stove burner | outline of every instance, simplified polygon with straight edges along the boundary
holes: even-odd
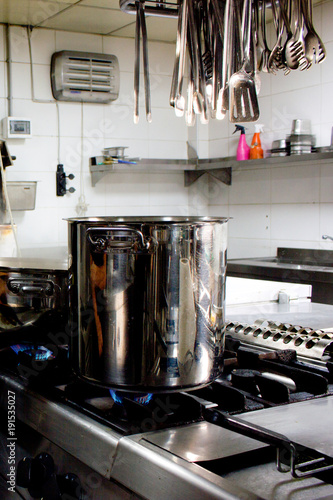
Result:
[[[51,359],[55,358],[54,354],[50,350],[43,346],[40,346],[36,347],[30,344],[16,344],[11,346],[11,348],[16,354],[23,353],[24,353],[37,361],[45,361],[51,358]]]
[[[151,393],[146,394],[126,393],[128,392],[123,393],[112,390],[110,390],[110,394],[112,398],[116,404],[123,405],[125,397],[133,401],[142,405],[148,405],[148,403],[152,400],[153,394]]]

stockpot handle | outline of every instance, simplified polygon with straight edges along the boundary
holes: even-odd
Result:
[[[29,295],[35,295],[40,296],[42,295],[49,296],[53,295],[54,291],[54,285],[52,281],[48,280],[38,280],[19,278],[14,278],[7,281],[7,287],[9,291],[16,295],[22,296]]]
[[[136,240],[139,239],[139,250],[152,251],[157,246],[157,242],[153,237],[145,238],[142,232],[136,229],[128,227],[95,227],[87,229],[87,236],[90,243],[99,251],[104,251],[108,249],[116,249],[127,250],[134,249],[135,243],[133,240],[133,236],[136,236]],[[99,232],[104,230],[108,233],[121,233],[125,232],[129,234],[128,240],[114,240],[106,235],[98,234],[93,237],[93,232]],[[130,235],[132,235],[131,239]]]

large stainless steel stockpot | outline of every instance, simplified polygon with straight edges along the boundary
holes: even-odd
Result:
[[[65,323],[67,317],[68,303],[68,263],[53,259],[43,259],[39,250],[39,256],[34,258],[5,257],[0,259],[0,344],[2,348],[5,336],[1,334],[33,323],[46,313],[53,311],[63,315]]]
[[[118,390],[147,392],[170,391],[198,387],[210,383],[222,372],[224,341],[224,313],[227,234],[227,218],[185,217],[104,217],[97,218],[69,219],[69,255],[72,280],[70,287],[72,337],[70,349],[73,368],[77,375],[91,382]]]

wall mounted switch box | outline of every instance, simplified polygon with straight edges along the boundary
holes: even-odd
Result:
[[[62,164],[58,164],[57,166],[56,177],[56,195],[59,196],[63,196],[68,192],[71,194],[75,192],[75,188],[71,186],[68,190],[67,188],[67,178],[71,180],[75,178],[74,174],[69,174],[68,177],[64,171],[64,168]]]
[[[2,134],[5,139],[26,139],[32,137],[31,124],[31,120],[27,118],[11,117],[6,117],[2,119]]]

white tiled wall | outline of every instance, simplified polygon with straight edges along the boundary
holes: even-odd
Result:
[[[251,169],[242,161],[232,171],[232,186],[228,187],[219,184],[214,180],[209,181],[214,187],[214,195],[210,197],[209,213],[233,217],[229,225],[228,257],[231,258],[275,255],[277,246],[333,249],[333,243],[320,237],[324,234],[333,235],[333,162],[316,165],[310,162],[284,166],[264,166]],[[332,63],[333,51],[333,2],[325,2],[314,9],[314,24],[321,35],[327,51],[327,57],[323,64],[314,65],[307,71],[293,71],[287,77],[280,71],[276,76],[261,73],[261,88],[259,100],[261,114],[259,122],[265,124],[265,131],[262,137],[263,146],[269,148],[273,139],[283,139],[291,130],[292,120],[297,118],[310,119],[317,146],[328,146],[331,141],[331,132],[333,124],[333,67]],[[235,127],[225,120],[221,123],[212,120],[209,125],[208,147],[210,156],[235,156],[239,135],[232,135]],[[247,128],[247,138],[249,145],[255,128],[253,124],[245,124]]]
[[[168,103],[174,57],[174,45],[166,43],[149,42],[149,55],[153,113],[153,123],[147,124],[144,114],[143,80],[141,85],[139,125],[133,124],[133,71],[134,41],[130,39],[37,29],[31,35],[36,100],[51,100],[50,61],[52,53],[63,49],[113,53],[119,58],[121,83],[119,100],[107,105],[59,102],[60,130],[60,156],[58,161],[58,146],[57,110],[54,102],[32,102],[28,44],[26,29],[11,26],[13,70],[13,115],[32,118],[33,138],[29,140],[8,140],[9,152],[17,157],[14,166],[7,169],[7,180],[38,180],[36,210],[28,212],[14,212],[20,245],[26,247],[66,245],[68,228],[62,218],[76,216],[80,195],[84,194],[88,208],[85,215],[182,215],[189,214],[230,216],[228,257],[275,255],[277,246],[289,246],[333,248],[333,243],[321,240],[322,233],[333,234],[333,163],[314,165],[310,163],[281,167],[262,166],[251,170],[243,161],[233,171],[232,186],[227,186],[205,175],[189,188],[184,188],[183,173],[157,173],[109,174],[92,188],[88,163],[89,157],[99,155],[105,146],[128,146],[127,155],[145,158],[186,158],[188,137],[197,150],[199,157],[219,157],[235,155],[238,141],[233,125],[226,119],[221,122],[212,119],[208,126],[198,124],[195,129],[187,129],[183,118],[176,118]],[[260,109],[265,132],[262,138],[264,146],[269,147],[273,139],[283,138],[289,133],[293,118],[310,118],[318,147],[330,144],[333,121],[333,66],[331,62],[333,51],[333,34],[332,29],[333,1],[323,3],[314,9],[314,22],[327,48],[327,60],[321,65],[316,65],[306,72],[294,71],[289,76],[261,74]],[[4,28],[0,26],[0,118],[7,115],[7,101]],[[74,194],[56,198],[55,173],[59,159],[67,174],[74,173],[76,178],[68,184],[77,188]],[[248,124],[247,136],[249,142],[254,130],[253,124]],[[84,173],[80,179],[81,165]]]
[[[26,28],[11,27],[13,82],[13,116],[32,118],[33,139],[24,140],[8,140],[7,145],[11,154],[17,157],[13,167],[7,168],[7,180],[38,180],[36,207],[35,211],[13,212],[21,248],[44,246],[61,246],[67,244],[67,224],[62,218],[78,215],[77,208],[80,195],[84,194],[88,208],[84,216],[111,215],[187,215],[189,211],[188,189],[184,187],[183,173],[140,173],[108,174],[92,188],[89,170],[89,158],[101,154],[103,148],[113,146],[127,146],[126,154],[130,157],[153,158],[187,158],[187,129],[183,120],[177,119],[168,104],[174,57],[174,46],[166,43],[149,42],[149,54],[153,123],[149,124],[145,118],[143,84],[141,80],[140,111],[140,121],[138,125],[133,124],[133,90],[134,40],[98,36],[49,30],[36,29],[31,33],[35,101],[52,101],[50,78],[50,61],[53,53],[63,49],[116,54],[120,67],[120,94],[118,100],[108,105],[59,102],[60,154],[58,159],[58,141],[57,110],[55,102],[33,102],[31,90],[30,63]],[[0,118],[7,116],[5,52],[3,48],[5,40],[4,28],[0,27],[1,46],[0,53]],[[73,173],[76,177],[67,184],[76,188],[76,192],[62,197],[56,197],[56,167],[58,162],[63,163],[66,174]],[[81,157],[83,173],[81,180]]]

